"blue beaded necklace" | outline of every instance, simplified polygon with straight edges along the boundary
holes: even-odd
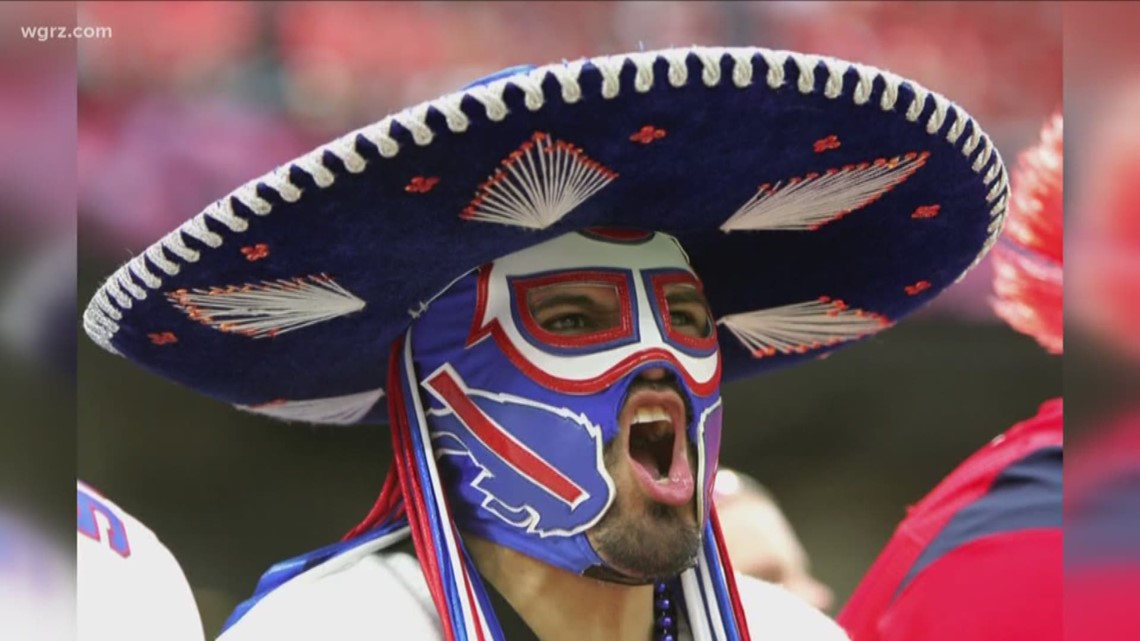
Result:
[[[677,641],[677,615],[676,606],[669,588],[665,582],[656,582],[654,596],[654,618],[658,641]]]

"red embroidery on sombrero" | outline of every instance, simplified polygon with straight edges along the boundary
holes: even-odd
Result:
[[[461,219],[539,229],[544,229],[557,222],[618,177],[617,173],[585,155],[582,149],[561,140],[553,140],[549,134],[538,132],[503,160],[493,174],[477,188],[474,198],[460,214]]]
[[[911,219],[927,219],[935,217],[940,213],[940,204],[934,204],[932,205],[918,206],[911,215]]]
[[[724,316],[718,322],[734,335],[755,358],[804,353],[866,336],[890,326],[892,322],[883,315],[859,309],[851,309],[844,301],[824,296],[816,300]]]
[[[263,243],[259,243],[251,246],[242,247],[241,251],[245,256],[246,260],[252,262],[263,259],[269,256],[269,249],[267,244]]]
[[[814,231],[825,225],[866,207],[906,180],[924,165],[930,152],[921,152],[833,168],[822,173],[813,172],[773,184],[767,183],[760,185],[756,194],[748,200],[721,225],[721,230],[727,232],[739,230],[799,230]]]
[[[929,289],[932,285],[930,281],[925,280],[921,280],[913,284],[905,287],[905,291],[908,296],[913,296]]]
[[[814,142],[813,147],[814,152],[818,154],[823,153],[829,150],[837,149],[841,147],[841,143],[838,138],[838,136],[833,134]]]
[[[641,144],[646,145],[665,137],[667,132],[663,129],[657,128],[651,125],[645,125],[637,132],[630,136],[630,141],[637,142]]]
[[[153,333],[148,334],[148,337],[151,343],[157,345],[165,345],[178,342],[177,336],[173,333],[168,331],[167,332]]]
[[[835,317],[840,313],[849,309],[848,305],[841,299],[833,299],[827,296],[822,296],[817,300],[821,303],[832,305],[832,310],[827,311],[827,315]]]
[[[404,188],[406,192],[413,193],[429,193],[440,181],[440,177],[435,177],[415,176]]]

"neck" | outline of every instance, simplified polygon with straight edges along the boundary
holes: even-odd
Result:
[[[464,543],[481,575],[497,590],[542,641],[579,641],[583,639],[618,639],[632,641],[647,641],[653,637],[653,585],[631,586],[612,583],[580,576],[552,566],[500,545],[469,535],[464,537]]]

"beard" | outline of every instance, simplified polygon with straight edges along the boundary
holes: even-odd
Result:
[[[701,533],[696,516],[695,502],[682,506],[663,505],[639,493],[630,477],[617,474],[619,465],[629,465],[615,440],[607,445],[604,453],[606,468],[614,479],[625,478],[629,483],[618,483],[614,502],[608,511],[587,535],[596,552],[608,564],[628,578],[646,583],[673,577],[696,565],[701,541]]]

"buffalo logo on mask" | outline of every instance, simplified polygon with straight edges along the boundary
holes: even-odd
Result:
[[[520,397],[470,389],[450,365],[444,365],[422,383],[442,406],[428,411],[432,423],[431,436],[437,457],[467,457],[471,465],[449,469],[466,471],[465,484],[484,495],[478,505],[511,525],[541,536],[568,536],[589,528],[603,515],[613,497],[613,483],[604,468],[602,430],[585,416]],[[559,440],[547,438],[551,429],[578,432],[583,438]]]

